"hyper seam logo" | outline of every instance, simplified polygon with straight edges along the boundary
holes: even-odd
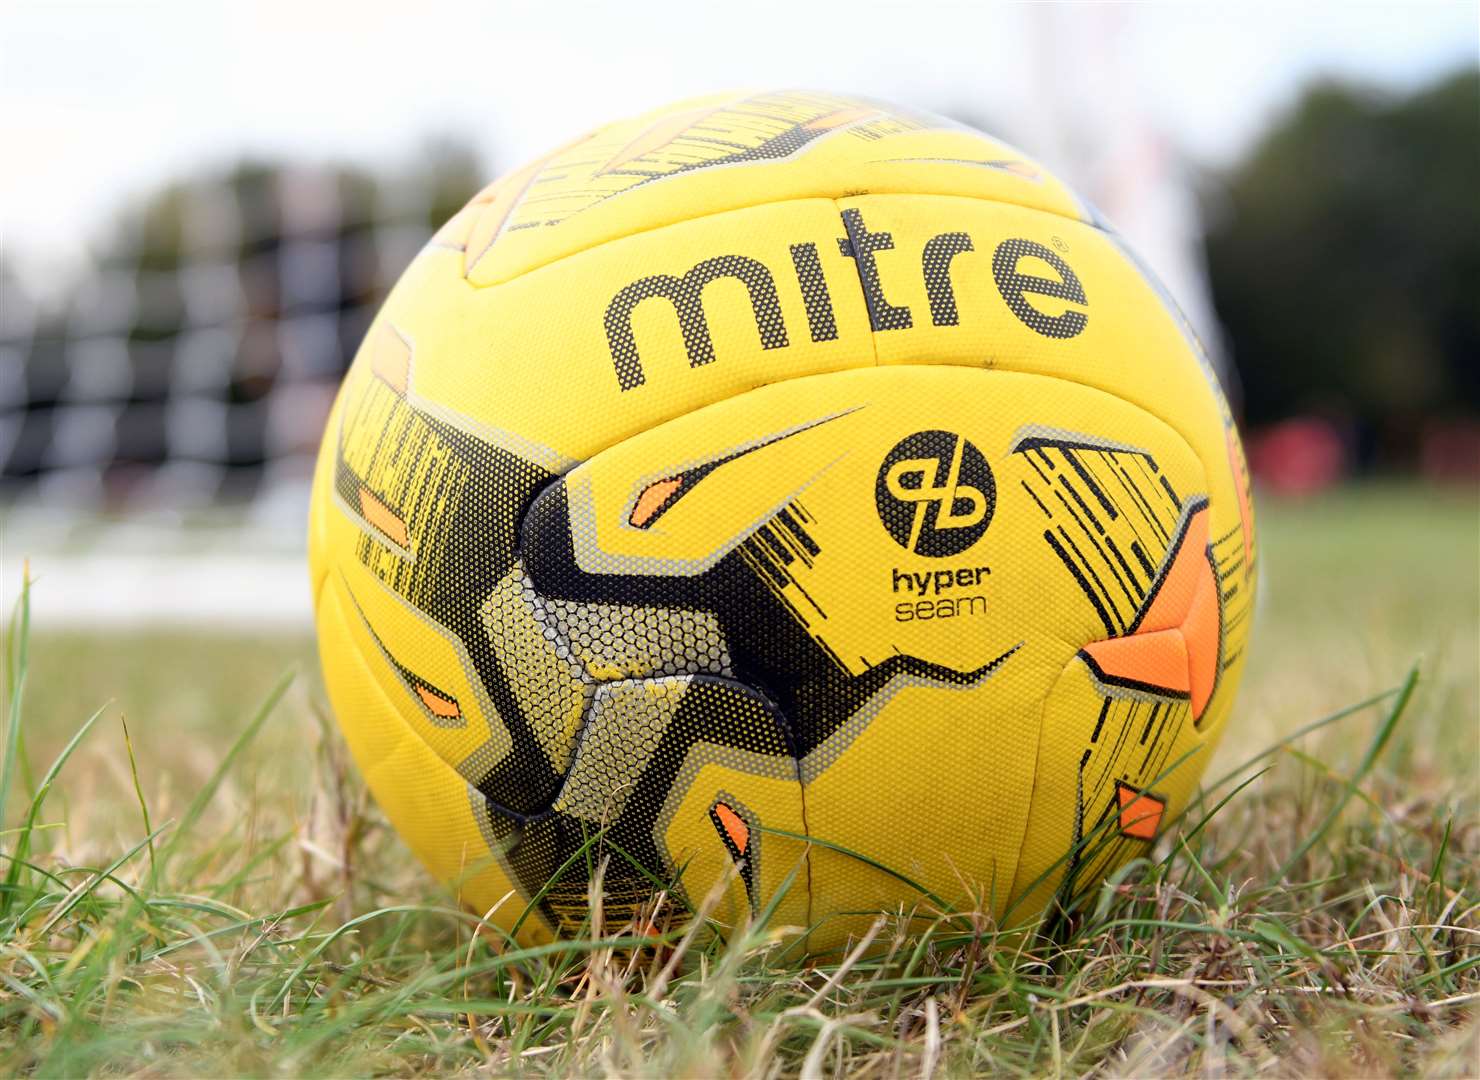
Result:
[[[918,431],[897,443],[886,456],[877,475],[875,491],[876,504],[881,522],[896,542],[908,552],[931,557],[944,557],[962,553],[978,541],[989,525],[995,505],[995,481],[984,455],[962,435],[940,430]]]

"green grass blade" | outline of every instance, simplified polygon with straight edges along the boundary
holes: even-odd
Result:
[[[290,920],[306,914],[315,913],[327,907],[333,901],[325,899],[288,908],[260,916],[239,919],[224,926],[205,932],[202,936],[207,939],[258,928],[266,924]],[[140,960],[148,961],[163,957],[197,943],[194,938],[184,938],[170,944],[141,954]],[[152,901],[150,907],[162,906],[161,901]]]
[[[92,876],[81,888],[73,890],[51,914],[42,928],[42,934],[47,932],[106,881],[116,884],[131,896],[141,906],[145,906],[145,902],[135,889],[116,877],[117,871],[141,851],[160,833],[170,826],[166,822],[155,834],[151,834],[117,857],[104,869],[91,871]]]
[[[900,872],[866,855],[825,839],[778,828],[761,825],[759,829],[763,833],[794,839],[841,854],[881,872],[899,881],[948,913],[954,910],[950,904],[937,894]]]
[[[586,859],[588,853],[604,834],[605,830],[597,830],[585,838],[581,846],[568,858],[561,865],[529,900],[520,915],[515,921],[509,932],[511,938],[516,937],[528,917],[537,910],[538,906],[571,867]]]
[[[758,911],[754,924],[757,929],[769,926],[785,897],[789,893],[808,857],[804,851],[795,861],[783,879],[773,891],[765,906]]]
[[[106,709],[106,704],[92,714],[80,727],[58,755],[44,776],[29,806],[26,817],[15,840],[14,857],[9,866],[5,882],[7,886],[15,885],[30,849],[30,840],[37,818],[46,799],[61,770]],[[0,898],[0,912],[8,911],[11,893],[7,892],[4,898]]]
[[[1212,781],[1205,781],[1202,788],[1205,794],[1216,790],[1257,762],[1276,753],[1304,737],[1341,720],[1379,704],[1401,692],[1401,686],[1388,689],[1354,704],[1343,707],[1303,726],[1250,757]]]
[[[166,862],[177,850],[182,839],[190,834],[236,761],[257,735],[294,680],[295,673],[290,671],[281,676],[248,723],[218,764],[216,768],[191,801],[171,839],[166,844],[162,862]]]
[[[120,719],[134,793],[140,809],[145,833],[151,835],[149,846],[149,857],[151,872],[151,887],[157,880],[156,854],[152,838],[153,832],[147,802],[143,792],[133,745],[128,728],[126,716],[120,714]]]
[[[1118,819],[1110,815],[1097,829],[1092,829],[1080,838],[1079,842],[1024,886],[1017,898],[1007,905],[1000,921],[1003,928],[1014,928],[1010,918],[1022,907],[1023,901],[1062,868],[1068,873],[1077,858],[1089,862],[1102,850],[1101,845],[1114,842],[1114,834],[1118,829]],[[1154,788],[1204,748],[1199,745],[1190,748],[1168,764],[1145,786],[1149,789]],[[1017,928],[1024,929],[1042,916],[1036,912],[1026,912],[1027,923]],[[1078,899],[1085,903],[1093,893],[1086,893]],[[1073,884],[1067,880],[1059,885],[1060,895],[1065,884]],[[1075,897],[1060,897],[1072,903]]]
[[[29,664],[30,617],[30,576],[28,562],[22,574],[21,593],[11,622],[8,690],[7,725],[3,765],[0,765],[0,823],[8,809],[13,777],[18,767],[20,735],[25,682]]]
[[[1342,795],[1320,823],[1284,862],[1275,876],[1277,880],[1286,878],[1291,870],[1326,834],[1338,819],[1360,783],[1373,767],[1388,743],[1411,699],[1419,679],[1419,668],[1415,665],[1410,670],[1399,690],[1391,708],[1374,735],[1361,762],[1347,783]]]
[[[1271,765],[1259,770],[1243,780],[1224,796],[1206,813],[1201,817],[1193,827],[1183,834],[1183,841],[1189,841],[1199,835],[1203,830],[1237,795],[1269,772],[1275,766]],[[1168,830],[1175,828],[1187,817],[1187,808],[1167,825]],[[1198,799],[1188,806],[1197,805]]]
[[[421,905],[397,905],[376,909],[349,920],[324,937],[293,970],[284,981],[268,1007],[275,1010],[281,1005],[284,998],[289,994],[294,983],[308,971],[318,957],[337,940],[345,934],[375,919],[388,915],[400,913],[417,913],[425,910]]]

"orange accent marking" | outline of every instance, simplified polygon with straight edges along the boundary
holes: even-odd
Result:
[[[1145,792],[1139,792],[1123,783],[1117,784],[1120,830],[1122,834],[1136,839],[1151,840],[1155,838],[1166,806],[1165,802]]]
[[[421,700],[434,715],[444,718],[455,718],[461,716],[461,709],[455,700],[445,697],[426,687],[418,685],[414,687]]]
[[[498,177],[489,182],[472,197],[467,205],[471,206],[478,205],[486,205],[493,202],[497,196],[503,177]]]
[[[690,111],[664,118],[640,133],[602,166],[598,173],[603,173],[615,169],[664,146],[681,136],[705,118],[717,111],[719,107],[710,107]]]
[[[841,110],[818,117],[803,125],[803,130],[814,131],[830,130],[847,125],[877,114],[877,109],[859,107]]]
[[[1181,694],[1188,693],[1190,686],[1186,643],[1178,629],[1144,632],[1087,644],[1085,650],[1105,675],[1129,680]]]
[[[409,536],[406,523],[366,487],[362,485],[359,491],[359,497],[362,515],[372,525],[402,547],[409,547]]]
[[[1209,513],[1205,506],[1192,516],[1157,592],[1134,633],[1087,644],[1083,649],[1105,675],[1188,696],[1194,718],[1199,718],[1208,704],[1216,681],[1221,629],[1217,582],[1207,555]]]
[[[1139,623],[1138,633],[1180,627],[1204,576],[1211,581],[1212,573],[1206,554],[1209,513],[1204,507],[1195,513],[1188,523],[1180,543],[1172,556],[1172,561],[1150,606]]]
[[[629,523],[637,527],[644,527],[657,513],[672,495],[683,485],[683,475],[652,482],[641,493],[629,517]]]
[[[1226,438],[1229,460],[1237,494],[1243,545],[1245,577],[1251,572],[1253,548],[1252,505],[1247,479],[1246,465],[1233,428],[1227,428]]]
[[[370,361],[372,372],[403,396],[407,393],[412,355],[411,346],[388,324],[382,323],[370,344]]]
[[[717,802],[714,807],[716,814],[724,827],[726,832],[738,851],[744,854],[747,850],[749,831],[747,824],[732,808],[722,802]]]

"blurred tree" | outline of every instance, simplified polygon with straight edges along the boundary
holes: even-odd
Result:
[[[1209,199],[1207,247],[1213,295],[1242,377],[1248,421],[1255,426],[1305,412],[1327,412],[1356,422],[1377,462],[1411,464],[1423,428],[1437,420],[1472,420],[1480,411],[1480,70],[1463,70],[1407,97],[1395,98],[1351,85],[1324,83],[1313,86],[1222,181],[1224,186]]]

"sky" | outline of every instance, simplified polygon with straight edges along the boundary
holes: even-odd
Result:
[[[1188,160],[1213,166],[1230,161],[1313,78],[1331,74],[1403,89],[1477,59],[1478,0],[1405,4],[1338,3],[1062,5],[828,2],[537,3],[226,0],[9,0],[0,9],[0,138],[7,164],[0,174],[0,240],[9,256],[45,275],[80,261],[112,211],[156,184],[248,154],[404,165],[431,134],[468,141],[497,173],[603,121],[687,96],[730,88],[789,86],[845,90],[975,117],[1075,181],[1075,138],[1101,138],[1105,100],[1126,102]]]

